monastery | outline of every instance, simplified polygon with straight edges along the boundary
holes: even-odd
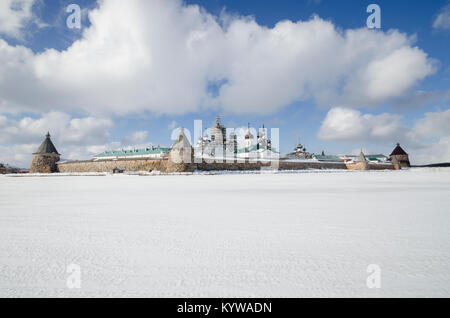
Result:
[[[336,156],[316,155],[308,152],[304,146],[299,144],[293,152],[281,158],[277,149],[273,149],[271,141],[264,126],[260,129],[255,138],[249,126],[243,137],[231,132],[227,137],[227,128],[221,124],[218,116],[215,125],[209,129],[210,134],[206,133],[192,146],[182,127],[175,143],[169,148],[151,146],[143,149],[107,151],[94,156],[91,160],[60,162],[61,156],[52,141],[49,132],[45,137],[44,141],[33,155],[30,173],[58,173],[109,172],[136,172],[144,171],[148,172],[177,173],[199,171],[231,171],[268,169],[287,170],[326,169],[361,170],[397,170],[410,167],[409,156],[398,144],[390,156],[376,155],[365,156],[362,152],[358,157],[352,156]]]
[[[220,117],[217,116],[215,125],[210,128],[211,137],[209,137],[207,132],[200,138],[194,148],[196,158],[209,159],[216,159],[231,160],[236,159],[267,160],[279,158],[279,153],[275,150],[272,149],[272,143],[267,134],[267,130],[263,125],[256,136],[256,143],[249,124],[246,132],[240,139],[233,130],[227,137],[227,128],[221,124]]]

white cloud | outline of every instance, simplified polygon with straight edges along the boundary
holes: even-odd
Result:
[[[410,153],[412,160],[415,164],[421,164],[442,163],[446,163],[450,162],[450,136],[447,136],[439,138],[434,142],[432,143],[427,143],[424,147],[417,149],[413,149]]]
[[[364,114],[357,110],[345,108],[333,108],[328,113],[319,131],[319,137],[324,140],[343,141],[358,141],[383,142],[390,141],[404,134],[405,128],[401,122],[401,116],[397,115],[393,115],[385,113],[380,115]]]
[[[32,10],[33,6],[36,2],[36,0],[0,0],[0,33],[13,38],[22,39],[23,37],[23,30],[27,23],[28,23],[35,19]]]
[[[450,162],[450,109],[443,111],[426,113],[423,118],[419,119],[412,128],[410,134],[415,138],[424,141],[415,153],[417,162],[424,163],[428,163],[432,162],[437,163],[446,162]]]
[[[89,15],[91,26],[83,31],[83,37],[65,51],[48,50],[38,55],[23,47],[12,47],[0,38],[0,112],[18,113],[26,111],[41,112],[56,110],[65,112],[84,111],[93,114],[124,114],[145,111],[161,114],[182,114],[210,108],[237,113],[270,113],[294,102],[312,99],[322,106],[374,106],[404,95],[421,80],[435,71],[434,63],[423,51],[413,46],[413,39],[396,31],[383,32],[364,29],[340,31],[331,22],[315,17],[308,21],[282,21],[272,29],[258,25],[253,18],[222,15],[219,19],[196,6],[184,6],[180,0],[103,0]],[[207,88],[215,87],[214,93]]]
[[[19,120],[14,120],[0,115],[0,144],[32,143],[41,141],[46,132],[49,131],[54,134],[57,141],[62,144],[81,145],[87,145],[97,143],[105,143],[109,137],[108,131],[114,126],[111,120],[91,117],[79,118],[72,119],[68,114],[57,112],[51,112],[37,119],[26,117]]]
[[[0,144],[0,163],[6,164],[10,164],[12,166],[20,168],[29,168],[31,160],[31,155],[37,148],[36,144],[19,144],[11,146],[4,146]]]
[[[450,136],[450,109],[442,112],[430,112],[425,114],[424,118],[418,120],[414,127],[414,131],[421,137],[431,137]]]
[[[403,47],[394,51],[390,55],[376,61],[372,61],[368,66],[362,77],[363,85],[362,89],[366,88],[366,96],[375,101],[378,100],[381,102],[385,100],[403,95],[418,79],[422,79],[431,72],[432,67],[428,64],[421,62],[425,60],[427,55],[417,48]]]
[[[339,108],[334,108],[329,111],[319,131],[319,138],[326,140],[351,143],[361,146],[365,146],[368,144],[381,144],[401,142],[410,153],[412,161],[416,164],[425,164],[441,162],[450,162],[450,110],[426,113],[423,118],[417,120],[412,128],[408,128],[402,124],[403,119],[400,115],[383,114],[379,115],[365,114],[353,109]]]
[[[139,147],[140,145],[147,144],[148,138],[148,132],[146,131],[138,131],[129,136],[126,136],[122,141],[122,145],[127,146]]]
[[[446,5],[448,6],[443,7],[437,16],[433,23],[433,28],[435,29],[450,30],[450,4]]]

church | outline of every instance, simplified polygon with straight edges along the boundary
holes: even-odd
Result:
[[[219,116],[217,116],[215,125],[205,131],[202,137],[201,136],[194,147],[196,158],[209,159],[250,159],[254,160],[263,159],[274,159],[279,158],[279,154],[276,150],[272,149],[272,142],[268,136],[267,129],[263,126],[257,133],[255,138],[254,131],[249,124],[247,129],[230,129],[229,134],[227,128],[222,124]]]

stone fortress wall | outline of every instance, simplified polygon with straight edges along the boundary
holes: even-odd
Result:
[[[60,173],[104,172],[110,173],[117,168],[126,171],[144,171],[148,172],[157,171],[165,173],[201,171],[258,171],[264,169],[270,170],[272,166],[271,162],[254,162],[212,163],[175,164],[166,159],[157,160],[153,159],[138,159],[128,160],[124,160],[84,161],[60,163],[57,165]],[[296,162],[279,160],[277,169],[286,171],[291,170],[328,169],[348,170],[346,163],[318,162]],[[383,165],[369,165],[369,170],[394,170],[394,166],[389,164]],[[275,162],[273,167],[277,167]]]
[[[157,171],[166,172],[167,170],[168,160],[140,159],[136,159],[132,160],[119,160],[89,161],[80,161],[61,163],[57,164],[60,173],[72,173],[95,172],[113,172],[113,170],[117,168],[126,171]]]
[[[345,163],[317,162],[303,162],[285,161],[281,160],[277,162],[264,161],[262,162],[245,162],[223,163],[208,163],[204,162],[196,165],[197,170],[202,171],[255,171],[265,169],[269,170],[273,168],[274,169],[282,170],[286,171],[293,170],[324,169],[336,169],[343,170],[347,169]]]

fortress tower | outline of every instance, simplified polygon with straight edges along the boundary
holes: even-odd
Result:
[[[50,134],[48,133],[45,139],[38,149],[33,155],[32,163],[30,169],[30,173],[54,173],[59,171],[56,164],[60,159],[60,155],[56,149],[50,138]]]
[[[409,156],[403,149],[398,142],[396,147],[390,156],[391,161],[394,162],[394,160],[399,164],[401,168],[410,168],[411,166],[409,158]]]
[[[346,163],[347,169],[350,170],[370,170],[370,167],[368,162],[362,150],[361,151],[359,158],[354,162]]]
[[[185,172],[194,170],[194,151],[190,142],[184,133],[184,128],[181,128],[179,136],[173,145],[170,151],[168,160],[168,164],[167,168],[168,172]]]

